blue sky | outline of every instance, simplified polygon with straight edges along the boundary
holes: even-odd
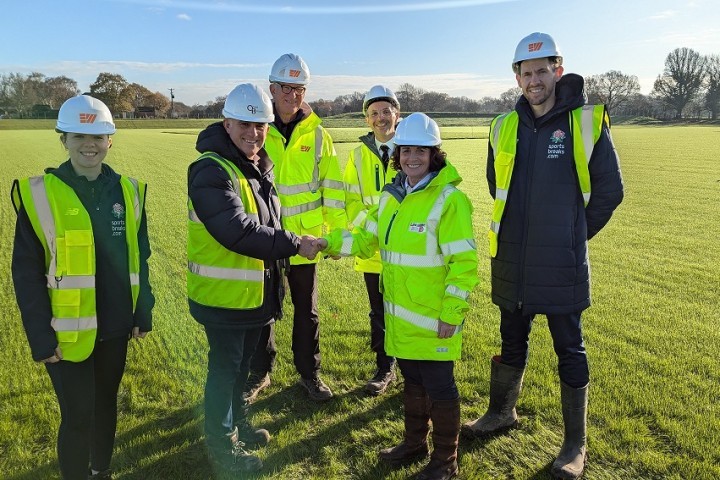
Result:
[[[638,76],[644,94],[650,93],[654,79],[662,72],[666,55],[677,47],[690,47],[703,54],[720,54],[720,14],[716,0],[563,0],[454,0],[444,1],[398,0],[214,1],[132,0],[4,0],[0,55],[0,73],[39,71],[48,76],[65,75],[76,80],[84,92],[101,72],[121,73],[127,80],[166,94],[173,87],[177,100],[190,105],[207,101],[228,93],[236,84],[250,81],[267,88],[270,65],[283,53],[296,52],[308,62],[312,77],[307,100],[330,99],[381,83],[395,89],[405,81],[424,89],[471,97],[495,96],[516,85],[510,66],[517,41],[534,30],[553,34],[564,55],[566,71],[588,76],[614,70]]]

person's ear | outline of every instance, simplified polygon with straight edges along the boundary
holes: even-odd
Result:
[[[564,70],[563,66],[558,66],[555,71],[555,76],[558,80],[561,76],[562,77]]]
[[[108,149],[112,148],[112,143],[113,145],[112,139],[110,136],[108,139]]]

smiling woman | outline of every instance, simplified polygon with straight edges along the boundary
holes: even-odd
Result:
[[[151,330],[154,299],[149,283],[147,260],[150,254],[145,211],[145,184],[118,174],[103,162],[111,145],[110,135],[116,132],[112,116],[106,105],[93,97],[80,95],[67,100],[60,109],[56,126],[70,159],[55,169],[49,169],[45,175],[16,180],[13,185],[13,201],[17,214],[12,271],[17,300],[34,360],[45,365],[56,393],[61,413],[57,447],[60,469],[64,478],[87,478],[90,465],[92,478],[110,478],[110,467],[117,421],[117,393],[124,370],[129,338],[142,338]]]

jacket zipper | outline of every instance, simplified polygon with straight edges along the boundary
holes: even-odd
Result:
[[[376,164],[375,167],[375,176],[376,190],[379,191],[380,191],[380,178],[379,165]]]
[[[527,261],[526,257],[527,243],[527,239],[529,227],[529,222],[530,193],[532,182],[532,177],[534,169],[534,164],[535,152],[537,141],[538,128],[534,126],[529,152],[529,159],[527,177],[527,182],[525,190],[525,224],[523,234],[521,252],[522,266],[520,274],[520,280],[518,286],[518,303],[517,301],[518,310],[521,310],[523,305],[524,284],[525,270]]]
[[[389,221],[388,227],[386,232],[385,241],[385,245],[387,246],[388,244],[390,231],[395,218],[398,212],[397,210],[396,210],[391,218],[390,223]]]

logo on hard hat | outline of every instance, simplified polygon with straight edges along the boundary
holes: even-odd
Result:
[[[289,72],[289,76],[292,77],[299,77],[301,72],[300,70],[293,70],[292,68]]]
[[[247,108],[247,110],[253,114],[253,115],[257,113],[258,109],[256,106],[252,105],[248,105]]]
[[[528,51],[531,52],[537,51],[540,50],[543,44],[543,42],[533,42],[535,43],[530,43],[528,46]]]
[[[80,123],[88,123],[92,124],[95,120],[97,115],[96,114],[86,113],[80,113],[79,115],[79,119]]]

